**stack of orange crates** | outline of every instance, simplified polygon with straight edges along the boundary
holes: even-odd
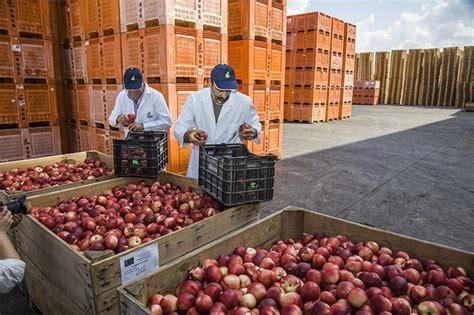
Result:
[[[228,63],[235,69],[240,92],[248,95],[252,98],[263,127],[260,137],[260,144],[246,143],[250,150],[256,154],[266,154],[271,153],[281,157],[283,112],[284,84],[286,9],[286,3],[281,0],[255,1],[244,0],[228,0]]]
[[[0,162],[39,157],[61,153],[61,143],[58,119],[57,96],[62,93],[60,71],[53,65],[53,57],[59,50],[58,38],[54,37],[56,24],[54,19],[56,12],[48,0],[36,0],[34,1],[1,1],[0,6],[0,102]]]
[[[64,101],[67,106],[67,119],[70,149],[73,152],[77,151],[98,150],[107,154],[112,154],[112,143],[113,139],[123,138],[123,131],[109,126],[108,117],[112,110],[115,103],[115,98],[122,88],[122,60],[119,12],[118,2],[111,1],[106,4],[102,1],[63,0],[59,4],[59,12],[61,27],[60,37],[62,42],[63,72],[66,88]]]
[[[315,12],[290,16],[287,20],[287,45],[285,74],[286,78],[284,106],[284,119],[287,121],[312,123],[351,117],[351,98],[352,84],[350,80],[354,70],[355,40],[355,26],[320,12]]]
[[[287,112],[285,119],[290,121],[311,122],[309,123],[324,121],[326,113],[329,73],[331,38],[331,17],[322,13],[317,12],[315,13],[303,14],[289,17],[287,21],[287,41],[286,86],[288,90],[285,101]]]
[[[131,66],[141,69],[148,84],[163,94],[170,110],[174,126],[189,93],[200,89],[207,85],[211,69],[215,64],[226,62],[227,54],[227,0],[214,0],[208,1],[194,0],[192,5],[177,3],[171,6],[164,0],[153,2],[143,0],[131,1],[91,1],[65,0],[61,5],[63,28],[63,39],[68,43],[64,45],[64,72],[68,80],[66,91],[69,106],[70,129],[72,150],[95,149],[112,154],[113,139],[123,137],[123,131],[112,128],[108,123],[108,118],[113,108],[117,94],[121,91],[123,70]],[[170,129],[168,170],[182,174],[186,172],[190,156],[190,148],[185,150],[179,146]]]
[[[372,81],[355,81],[354,84],[353,99],[353,103],[357,105],[370,105],[374,106],[378,104],[378,100],[380,92],[380,81],[376,81],[370,80]]]
[[[352,102],[354,82],[355,60],[355,50],[356,30],[356,26],[349,23],[345,23],[344,27],[344,31],[345,35],[342,70],[342,84],[340,97],[341,99],[340,104],[339,119],[348,118],[352,117]]]

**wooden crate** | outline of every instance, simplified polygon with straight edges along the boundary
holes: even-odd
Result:
[[[85,151],[87,152],[82,152],[60,155],[38,158],[2,163],[0,163],[0,172],[7,171],[16,168],[20,168],[24,169],[29,167],[44,166],[66,160],[84,161],[88,157],[101,161],[110,168],[113,168],[113,159],[111,156],[95,151]],[[94,183],[112,178],[112,176],[103,177],[90,180],[81,181],[65,185],[61,185],[27,192],[9,192],[0,190],[0,200],[13,200],[21,195],[25,195],[28,197],[40,195],[74,187]]]
[[[236,246],[254,247],[270,247],[275,240],[292,238],[297,239],[305,233],[312,234],[316,232],[321,232],[328,235],[337,235],[342,234],[354,241],[364,241],[375,240],[382,246],[388,246],[395,251],[404,250],[411,254],[434,258],[444,267],[451,265],[463,265],[469,273],[474,272],[474,254],[460,250],[416,239],[325,215],[299,208],[288,207],[268,217],[229,234],[161,268],[147,277],[136,282],[118,289],[121,314],[131,314],[138,315],[151,313],[146,304],[149,296],[156,293],[174,292],[176,286],[186,278],[188,270],[199,265],[207,258],[215,258],[219,255],[231,253]]]
[[[45,314],[117,314],[118,309],[116,288],[121,285],[120,258],[146,246],[153,244],[157,244],[159,248],[159,264],[163,265],[216,239],[259,218],[258,205],[247,205],[228,209],[214,216],[184,228],[178,232],[170,234],[128,251],[112,256],[96,252],[93,256],[74,251],[69,245],[29,215],[24,218],[22,223],[17,229],[16,240],[20,255],[26,262],[28,267],[25,275],[28,292],[32,302]],[[137,183],[142,179],[134,178],[118,178],[35,197],[28,200],[28,207],[35,206],[49,206],[57,204],[61,199],[84,195],[95,195],[116,186],[124,186],[129,183]],[[169,182],[179,185],[187,185],[199,192],[196,180],[165,172],[157,178],[161,182]]]

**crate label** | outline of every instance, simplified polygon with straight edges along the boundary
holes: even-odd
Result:
[[[21,52],[21,46],[17,44],[13,44],[12,47],[12,51],[15,52]]]
[[[132,282],[143,277],[159,268],[159,255],[158,244],[152,244],[141,249],[133,251],[133,252],[120,258],[121,279],[122,285],[124,285]]]

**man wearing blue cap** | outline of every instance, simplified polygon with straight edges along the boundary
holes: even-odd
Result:
[[[175,137],[185,148],[189,143],[193,145],[191,157],[187,172],[187,177],[198,178],[199,158],[199,146],[205,144],[240,143],[244,140],[253,140],[259,144],[258,135],[262,128],[258,115],[250,97],[241,93],[237,92],[237,82],[233,68],[225,64],[220,64],[215,66],[211,72],[211,81],[209,87],[192,93],[188,96],[174,130]]]
[[[134,131],[150,130],[161,131],[171,127],[171,116],[164,98],[161,93],[147,85],[143,80],[143,75],[139,69],[132,67],[126,70],[124,76],[124,89],[117,96],[114,108],[109,118],[109,124],[114,127],[121,126],[127,128],[125,132]]]

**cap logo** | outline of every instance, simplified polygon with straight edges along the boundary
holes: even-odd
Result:
[[[131,81],[136,81],[136,79],[135,75],[132,75],[131,77]]]
[[[228,70],[225,75],[225,78],[229,79],[230,77],[230,73]]]

